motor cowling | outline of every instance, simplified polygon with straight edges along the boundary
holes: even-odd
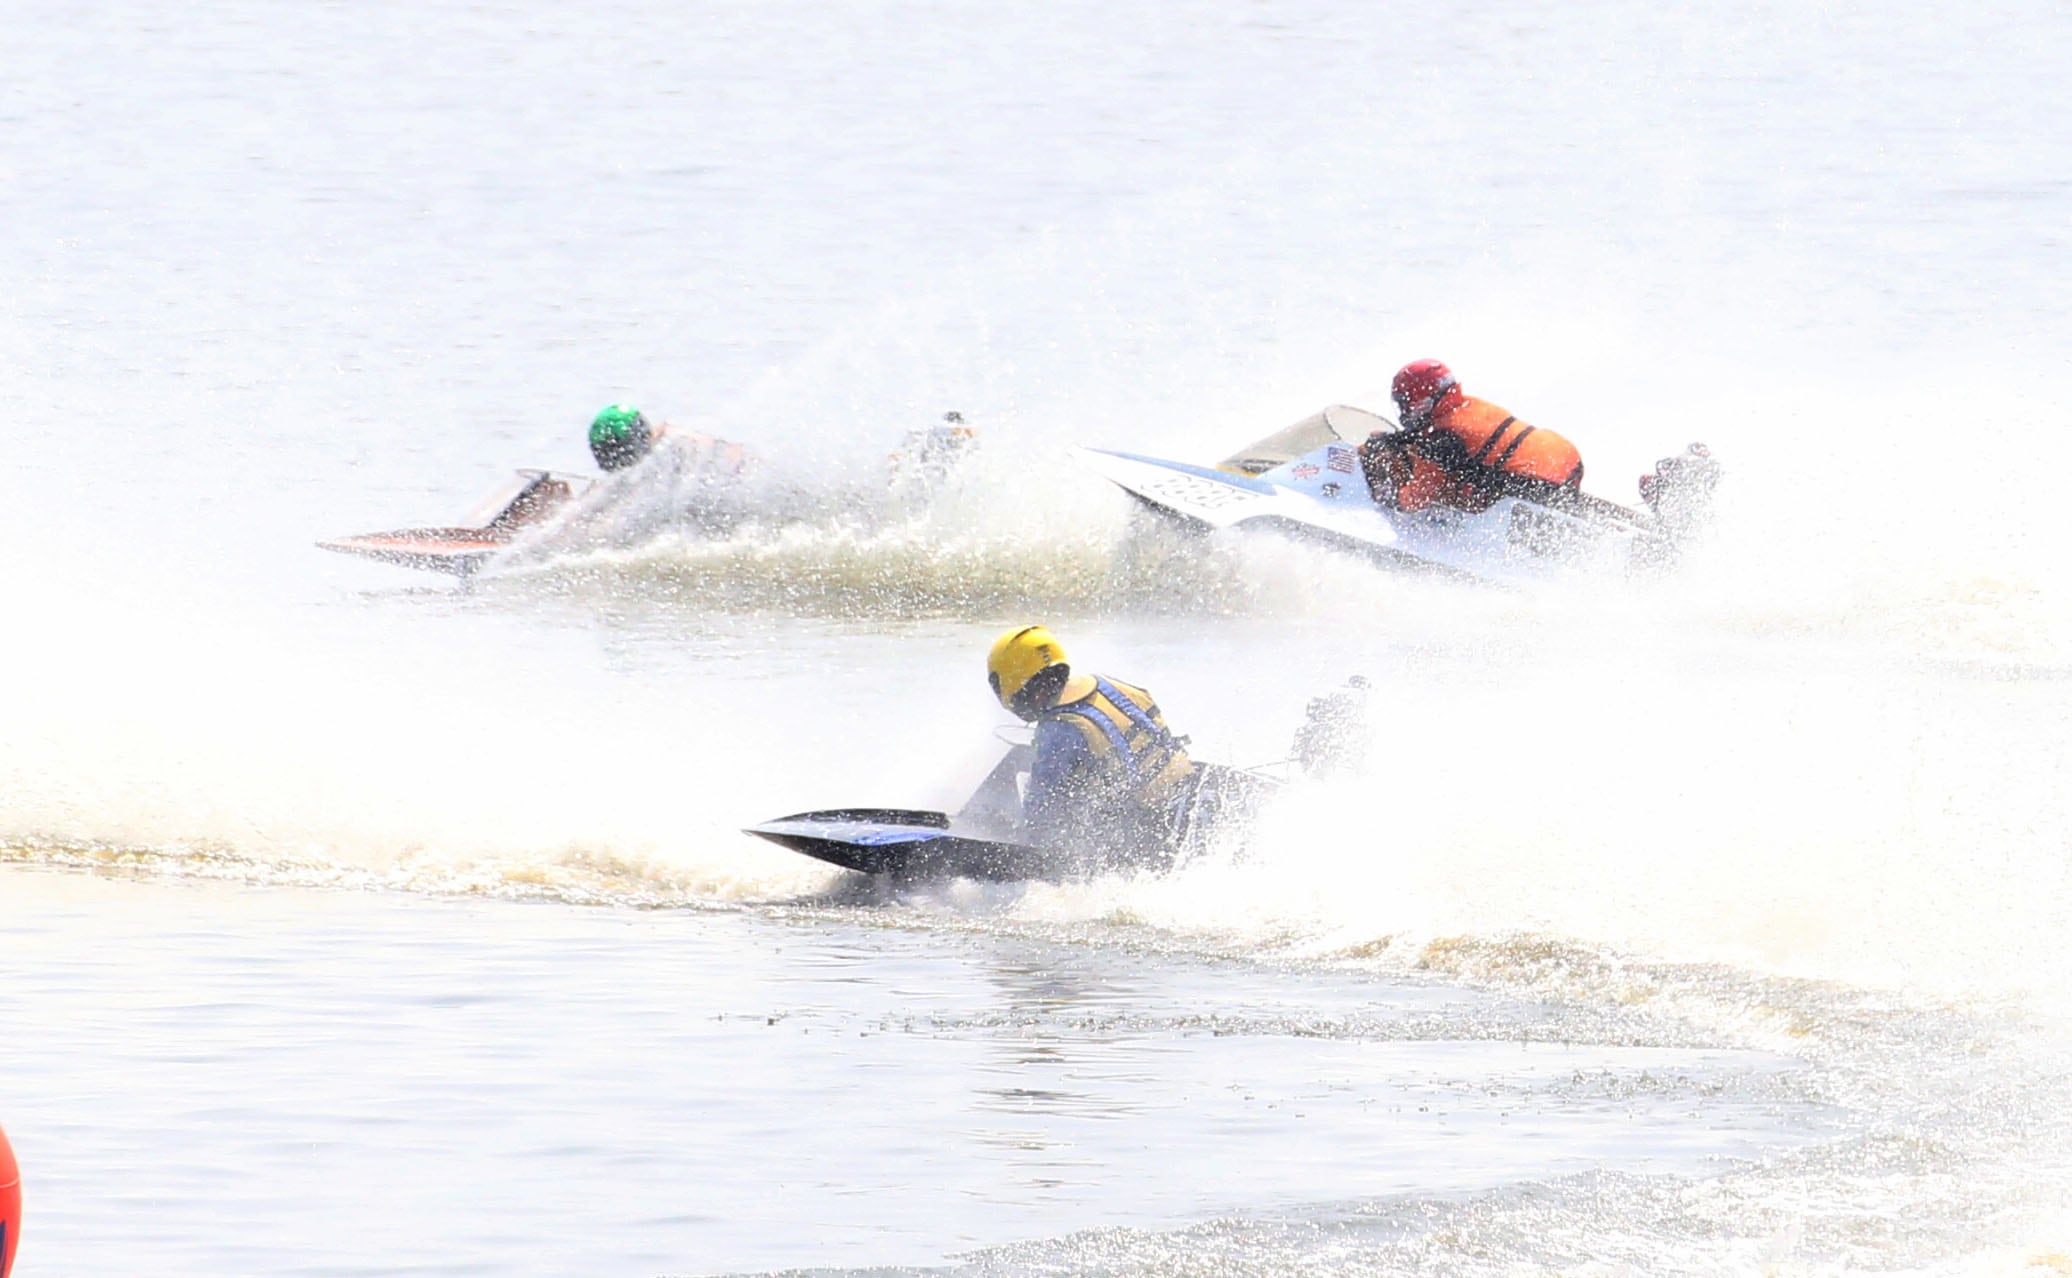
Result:
[[[1364,762],[1369,736],[1369,681],[1362,675],[1350,675],[1344,687],[1309,701],[1302,725],[1297,729],[1291,756],[1305,775],[1319,778],[1356,772]]]
[[[1639,481],[1640,495],[1664,532],[1674,538],[1686,537],[1709,519],[1718,486],[1724,470],[1705,444],[1693,442],[1683,452],[1658,461],[1652,473],[1642,476]]]

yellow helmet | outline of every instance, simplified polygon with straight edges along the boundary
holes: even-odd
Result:
[[[1066,655],[1062,646],[1047,629],[1041,626],[1027,626],[1003,634],[992,644],[987,663],[989,682],[1002,705],[1024,718],[1034,717],[1028,711],[1033,708],[1017,703],[1033,676],[1046,669],[1066,666]]]

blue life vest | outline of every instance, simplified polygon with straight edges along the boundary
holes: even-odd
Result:
[[[1105,796],[1110,802],[1128,801],[1145,808],[1160,808],[1176,796],[1195,766],[1184,751],[1184,742],[1168,729],[1155,703],[1146,691],[1095,676],[1095,691],[1079,700],[1047,710],[1038,722],[1068,723],[1082,734],[1089,754],[1110,777]]]

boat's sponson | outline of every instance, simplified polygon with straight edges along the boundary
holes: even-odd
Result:
[[[318,547],[411,568],[451,573],[465,578],[477,570],[488,557],[509,545],[510,537],[487,535],[482,529],[466,527],[399,529],[316,542]]]
[[[857,872],[923,879],[960,877],[996,881],[1056,879],[1068,877],[1075,868],[1074,860],[1034,846],[951,833],[948,814],[898,809],[848,808],[803,812],[750,827],[747,832],[823,861]]]
[[[797,813],[747,828],[746,832],[845,869],[906,879],[968,878],[993,881],[1066,880],[1114,870],[1163,870],[1230,832],[1243,830],[1281,784],[1272,777],[1215,764],[1200,764],[1201,781],[1190,821],[1161,846],[1106,850],[1058,849],[1028,845],[1002,829],[1003,807],[989,793],[1027,764],[1027,748],[1010,752],[956,818],[942,812],[884,808],[838,808]]]
[[[407,567],[470,576],[493,555],[511,545],[525,531],[550,521],[590,484],[587,479],[528,468],[487,496],[462,524],[376,532],[320,541],[318,547]]]

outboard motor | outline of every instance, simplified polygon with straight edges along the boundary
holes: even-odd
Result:
[[[1653,514],[1662,532],[1673,540],[1679,540],[1693,533],[1708,520],[1716,489],[1724,471],[1705,444],[1693,442],[1683,453],[1657,461],[1653,472],[1639,479],[1640,496]]]
[[[1303,724],[1298,728],[1292,750],[1292,757],[1306,775],[1321,778],[1358,771],[1364,760],[1370,734],[1369,680],[1363,675],[1350,675],[1344,687],[1309,701]]]

